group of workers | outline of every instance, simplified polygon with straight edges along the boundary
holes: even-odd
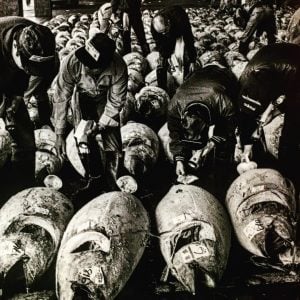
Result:
[[[267,0],[256,0],[245,14],[237,11],[236,20],[244,24],[244,33],[240,42],[239,51],[244,54],[248,51],[248,46],[255,33],[257,37],[266,31],[269,45],[263,48],[248,64],[239,81],[227,67],[221,55],[211,55],[200,69],[196,69],[197,53],[194,46],[194,40],[188,16],[183,8],[179,6],[167,7],[157,12],[152,20],[151,31],[160,55],[160,63],[157,69],[158,83],[160,87],[165,88],[169,60],[180,44],[183,48],[181,60],[183,77],[182,83],[171,100],[169,107],[167,121],[171,140],[170,149],[174,157],[175,171],[178,176],[187,174],[196,166],[192,165],[194,150],[201,150],[196,161],[197,168],[205,164],[213,152],[215,161],[219,161],[225,175],[227,165],[232,164],[237,134],[240,138],[242,153],[242,160],[256,159],[254,150],[258,140],[253,138],[253,133],[259,125],[259,118],[271,104],[276,103],[277,111],[285,113],[285,121],[280,140],[278,169],[297,183],[300,164],[300,135],[299,131],[300,93],[299,81],[300,61],[300,46],[287,43],[275,44],[276,25],[272,3]],[[0,19],[1,42],[0,55],[0,112],[12,137],[12,165],[16,170],[16,179],[23,188],[35,185],[34,173],[35,153],[34,130],[23,99],[32,95],[37,98],[41,123],[53,126],[57,137],[56,144],[58,155],[65,155],[66,151],[65,141],[67,130],[67,111],[74,93],[78,98],[78,108],[83,119],[96,121],[97,126],[91,130],[101,133],[106,162],[105,175],[110,190],[114,190],[122,158],[122,149],[120,131],[120,112],[126,99],[128,76],[127,67],[121,55],[117,54],[115,42],[102,32],[97,33],[88,40],[84,46],[70,53],[60,65],[55,48],[55,37],[48,28],[20,17],[4,17]],[[130,28],[132,25],[145,57],[149,52],[149,47],[146,41],[141,15],[141,0],[112,0],[113,18],[120,18],[124,20],[123,31],[124,53],[130,52]],[[56,81],[51,112],[46,92],[55,76]]]

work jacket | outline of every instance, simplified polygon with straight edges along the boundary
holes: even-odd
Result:
[[[104,111],[99,121],[104,125],[114,127],[119,126],[119,113],[126,99],[127,85],[128,78],[127,67],[122,57],[115,53],[111,62],[108,66],[96,76],[91,75],[88,68],[81,63],[76,56],[75,52],[71,52],[63,61],[58,75],[56,81],[53,94],[53,111],[52,120],[57,134],[64,134],[67,122],[67,112],[72,96],[75,91],[91,101],[105,101],[105,106]]]
[[[228,136],[233,134],[233,122],[236,111],[236,105],[233,103],[237,101],[238,91],[238,83],[234,75],[228,70],[215,65],[209,65],[204,68],[196,71],[193,75],[180,86],[172,99],[168,109],[168,125],[171,141],[169,146],[175,160],[186,160],[190,152],[190,148],[181,140],[185,139],[183,128],[181,124],[181,119],[184,113],[189,106],[194,103],[200,103],[205,106],[209,113],[209,126],[215,125],[213,140],[217,145],[220,141],[226,142]]]

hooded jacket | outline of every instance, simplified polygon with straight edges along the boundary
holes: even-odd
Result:
[[[201,103],[209,113],[209,126],[215,125],[213,140],[217,145],[220,141],[226,141],[229,135],[233,134],[233,130],[232,125],[236,110],[235,102],[237,101],[238,93],[238,83],[234,75],[228,70],[215,65],[209,65],[204,68],[196,71],[193,75],[180,86],[172,99],[168,109],[168,127],[171,139],[170,148],[175,160],[187,160],[191,149],[185,145],[182,141],[185,137],[181,123],[181,118],[188,107],[194,103]]]

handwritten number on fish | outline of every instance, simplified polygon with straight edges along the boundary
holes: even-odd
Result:
[[[263,225],[259,219],[256,219],[255,222],[256,227],[257,225],[257,230],[260,231],[264,230],[264,226]]]
[[[104,284],[104,278],[103,273],[101,268],[91,267],[93,268],[87,268],[83,270],[80,277],[82,284],[88,284],[92,282],[98,285]]]

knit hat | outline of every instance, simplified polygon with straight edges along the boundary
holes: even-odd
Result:
[[[20,34],[18,40],[18,48],[20,55],[21,62],[25,72],[31,75],[42,76],[48,73],[49,69],[53,68],[55,61],[55,38],[50,29],[44,26],[37,24],[36,24],[25,27]]]
[[[108,66],[112,59],[115,51],[116,45],[115,47],[115,42],[103,33],[96,33],[91,39],[87,40],[85,46],[82,47],[76,50],[75,54],[79,61],[83,64],[91,69],[94,69]]]

